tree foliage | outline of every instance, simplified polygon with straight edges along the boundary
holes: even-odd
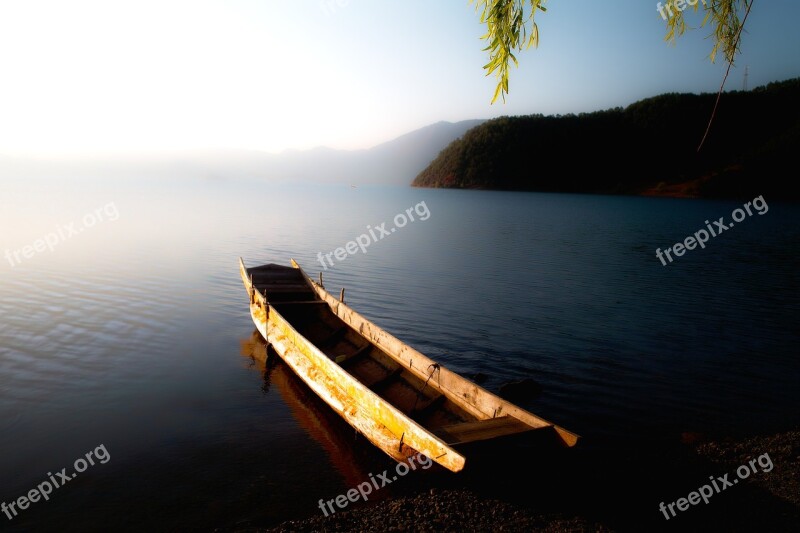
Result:
[[[704,15],[700,27],[710,26],[712,30],[713,46],[709,58],[713,63],[721,49],[727,62],[733,64],[736,56],[740,51],[740,35],[743,29],[744,20],[754,0],[696,0],[693,7],[686,3],[696,13],[702,8]],[[665,40],[674,43],[676,38],[684,34],[687,28],[685,11],[674,7],[665,11],[667,15],[667,32]],[[668,3],[674,6],[674,0]]]
[[[787,170],[796,167],[797,147],[800,141],[800,78],[745,91],[730,92],[723,104],[724,109],[735,109],[736,113],[722,113],[703,153],[697,155],[695,138],[685,132],[702,128],[705,122],[704,113],[715,100],[715,94],[666,94],[637,102],[627,107],[577,115],[504,117],[484,122],[445,148],[433,162],[415,178],[413,186],[590,193],[639,194],[682,194],[686,196],[752,198],[762,193],[777,199],[799,198],[792,179],[787,179]]]
[[[538,11],[546,11],[544,5],[546,0],[470,0],[481,13],[481,23],[486,25],[487,31],[483,38],[488,44],[485,50],[489,52],[489,61],[484,67],[488,75],[495,75],[498,83],[492,100],[493,104],[500,96],[504,100],[509,91],[509,68],[511,63],[519,64],[514,52],[538,46],[539,40],[538,26],[535,17]],[[746,15],[755,0],[668,0],[665,3],[666,31],[665,41],[673,42],[687,31],[686,11],[705,13],[700,27],[710,27],[712,31],[713,45],[709,58],[714,61],[720,51],[731,65],[740,49],[740,39]]]
[[[487,25],[487,33],[481,37],[489,43],[484,50],[489,52],[489,62],[484,67],[488,75],[494,74],[499,81],[492,100],[493,104],[500,95],[504,98],[508,91],[509,67],[511,60],[517,66],[519,65],[513,51],[538,46],[539,38],[538,27],[534,16],[538,10],[547,11],[543,5],[546,0],[469,0],[476,4],[477,9],[482,11],[481,18],[481,23]]]

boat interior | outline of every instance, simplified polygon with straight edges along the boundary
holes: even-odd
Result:
[[[352,376],[403,413],[450,445],[464,444],[530,431],[532,427],[513,417],[507,416],[481,420],[430,385],[437,376],[435,365],[428,369],[429,379],[422,379],[407,369],[388,353],[371,342],[339,318],[325,301],[321,300],[306,280],[301,270],[277,265],[266,265],[247,269],[255,290],[266,297],[270,307],[277,310],[296,330]]]

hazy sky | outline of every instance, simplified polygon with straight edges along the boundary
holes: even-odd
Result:
[[[663,41],[665,26],[652,0],[549,0],[547,13],[538,13],[541,47],[520,54],[521,68],[513,69],[508,103],[489,105],[495,79],[485,77],[481,67],[487,62],[478,15],[467,0],[282,0],[0,0],[0,154],[77,154],[221,148],[275,151],[324,145],[339,148],[366,148],[439,120],[454,121],[516,114],[581,112],[623,105],[666,91],[717,91],[725,65],[706,60],[711,47],[707,28],[689,33],[674,48]],[[742,88],[744,65],[749,65],[749,87],[800,75],[800,1],[772,0],[756,3],[743,42],[744,52],[727,88]],[[689,16],[697,26],[701,15]]]

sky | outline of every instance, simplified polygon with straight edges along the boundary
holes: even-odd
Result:
[[[0,156],[28,156],[120,154],[201,150],[254,150],[272,152],[326,146],[339,149],[365,149],[431,123],[508,115],[577,113],[620,106],[665,92],[716,92],[727,65],[708,61],[711,45],[708,28],[691,30],[673,46],[664,41],[665,25],[652,0],[548,0],[546,13],[538,13],[541,47],[518,54],[520,67],[512,69],[507,103],[490,104],[495,82],[481,70],[488,59],[480,36],[485,32],[474,6],[466,0],[155,0],[0,0]],[[726,88],[742,89],[745,65],[749,70],[748,87],[800,76],[800,2],[783,0],[755,3],[743,40],[743,50]],[[689,22],[699,26],[701,14],[689,14]]]

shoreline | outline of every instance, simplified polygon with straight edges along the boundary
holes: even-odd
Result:
[[[592,450],[576,454],[557,454],[548,468],[539,464],[521,465],[517,471],[497,470],[485,481],[480,473],[453,479],[447,476],[422,481],[432,486],[417,487],[395,497],[340,511],[327,518],[321,515],[285,521],[273,527],[236,529],[241,532],[334,531],[546,531],[716,531],[796,531],[800,523],[800,427],[785,432],[734,439],[705,440],[702,435],[684,434],[681,443],[660,449],[610,451]],[[750,463],[766,466],[766,453],[773,467],[767,472],[762,469],[720,491],[681,512],[674,506],[677,515],[665,520],[658,503],[672,503],[698,489],[712,477],[735,479],[737,468]]]
[[[613,190],[561,190],[527,189],[480,187],[463,187],[435,186],[411,184],[412,188],[421,189],[464,190],[556,194],[567,194],[609,196],[620,196],[650,198],[668,198],[677,199],[738,201],[747,200],[759,195],[756,189],[748,190],[733,190],[722,192],[715,190],[711,193],[705,192],[704,187],[716,187],[715,183],[710,175],[686,181],[670,182],[661,181],[643,188],[637,188]],[[777,201],[792,203],[800,202],[800,198],[791,193],[786,193]]]

